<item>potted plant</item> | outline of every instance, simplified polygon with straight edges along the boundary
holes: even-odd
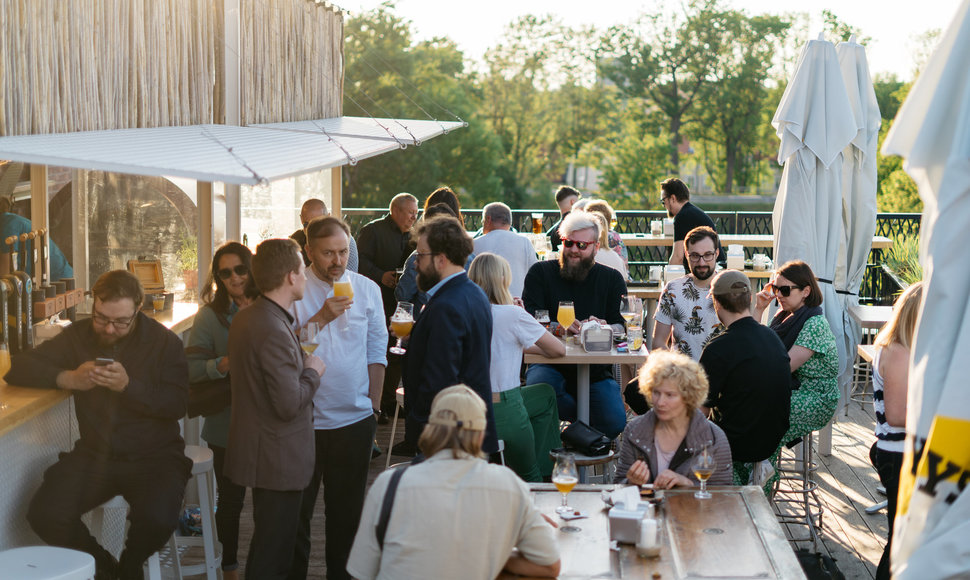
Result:
[[[182,236],[176,255],[179,267],[183,274],[183,279],[186,286],[186,290],[193,290],[197,287],[198,277],[198,268],[197,239],[195,235],[188,234]]]
[[[922,269],[919,259],[919,237],[915,235],[899,234],[894,237],[893,247],[885,252],[883,262],[884,269],[893,279],[902,290],[922,279]]]

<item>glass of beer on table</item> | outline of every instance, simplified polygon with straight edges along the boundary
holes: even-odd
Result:
[[[578,482],[578,473],[575,462],[575,456],[571,453],[561,453],[556,456],[556,460],[551,479],[556,488],[562,495],[562,502],[560,506],[556,508],[556,512],[562,515],[568,514],[575,511],[573,508],[567,505],[567,498],[568,494]],[[581,531],[579,527],[571,525],[560,527],[560,531],[569,533]]]
[[[391,331],[397,338],[397,344],[389,349],[391,353],[401,355],[405,354],[406,350],[402,344],[402,339],[410,334],[414,323],[413,314],[413,304],[406,302],[398,302],[397,307],[391,318]]]
[[[560,301],[558,307],[557,316],[557,320],[562,327],[566,330],[572,325],[576,318],[575,315],[574,303],[571,301]],[[564,339],[566,336],[564,333]]]
[[[707,481],[713,474],[717,466],[713,453],[712,444],[709,443],[702,446],[701,450],[695,454],[693,461],[692,469],[695,476],[700,482],[700,490],[695,492],[694,496],[699,499],[708,499],[712,497],[706,488]]]

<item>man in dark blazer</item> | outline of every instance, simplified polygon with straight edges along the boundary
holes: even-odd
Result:
[[[228,344],[232,394],[232,414],[224,473],[235,484],[252,488],[254,531],[247,558],[246,579],[283,579],[288,574],[293,554],[303,490],[309,482],[314,468],[314,429],[312,415],[312,400],[326,365],[319,358],[304,353],[292,328],[293,319],[289,312],[292,303],[302,297],[305,284],[305,267],[297,245],[291,239],[270,239],[259,244],[252,265],[253,278],[262,295],[250,306],[237,314],[230,329]]]
[[[406,415],[406,442],[416,445],[417,440],[428,419],[432,401],[437,393],[447,387],[464,383],[481,396],[487,406],[487,424],[483,450],[488,453],[497,452],[497,438],[493,413],[489,371],[491,351],[492,320],[490,303],[481,288],[468,279],[463,267],[467,257],[473,250],[473,243],[456,218],[438,217],[420,224],[413,234],[417,239],[417,254],[418,286],[429,294],[429,302],[416,318],[405,357],[403,377]]]

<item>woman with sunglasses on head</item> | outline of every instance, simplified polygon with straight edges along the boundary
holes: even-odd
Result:
[[[235,314],[241,309],[249,305],[259,294],[251,275],[252,252],[245,246],[237,242],[227,242],[216,250],[201,297],[203,304],[195,318],[186,349],[190,382],[202,382],[226,377],[229,371],[228,344],[229,326]],[[245,495],[245,488],[236,485],[222,475],[230,421],[230,406],[226,407],[219,412],[205,418],[202,435],[214,455],[214,466],[219,492],[217,502],[216,520],[218,536],[223,545],[222,567],[225,580],[239,579],[237,556],[239,519]]]
[[[840,396],[837,382],[839,362],[835,339],[821,308],[822,296],[817,280],[808,264],[799,260],[786,262],[777,270],[773,279],[758,293],[754,316],[758,321],[772,300],[777,300],[780,309],[769,325],[778,334],[789,353],[792,373],[792,392],[789,430],[781,440],[783,444],[789,443],[823,427],[833,418]]]
[[[874,344],[877,348],[872,367],[873,403],[876,416],[875,434],[877,439],[870,450],[870,460],[876,468],[881,482],[886,489],[888,526],[887,543],[877,568],[875,579],[890,579],[890,555],[904,449],[908,385],[909,360],[919,312],[923,297],[923,282],[917,282],[909,287],[896,301],[891,318],[877,335]]]

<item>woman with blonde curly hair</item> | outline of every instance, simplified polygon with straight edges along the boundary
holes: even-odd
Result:
[[[705,417],[700,410],[708,394],[708,380],[700,364],[685,355],[671,351],[659,350],[651,353],[639,376],[640,391],[653,403],[650,411],[630,421],[625,429],[617,465],[616,482],[637,484],[652,483],[658,488],[667,489],[677,486],[690,487],[699,483],[691,468],[693,454],[709,444],[718,465],[708,482],[712,485],[731,485],[733,478],[730,446],[724,432]]]

